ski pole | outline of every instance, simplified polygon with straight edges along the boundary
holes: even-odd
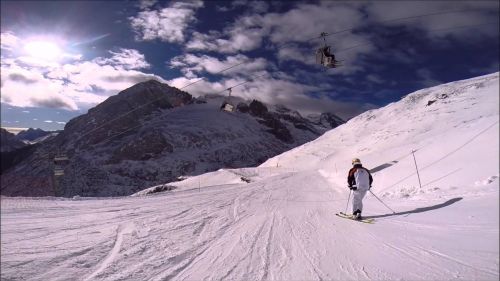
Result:
[[[380,199],[369,189],[370,193],[377,199],[385,206],[389,209],[395,214],[396,212],[393,210],[388,206]]]
[[[350,191],[347,203],[345,212],[343,213],[347,214],[347,211],[350,199],[352,191],[350,188]]]

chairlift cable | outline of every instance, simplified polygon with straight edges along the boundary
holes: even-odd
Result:
[[[464,10],[446,11],[438,12],[420,15],[405,17],[401,18],[397,18],[375,22],[380,24],[382,23],[386,23],[395,21],[399,21],[418,18],[437,15],[448,14],[466,12],[472,12],[479,11],[481,10],[462,9]],[[322,35],[313,37],[306,40],[303,42],[309,42],[309,41],[334,35],[353,30],[357,28],[359,28],[359,26],[355,27],[353,27],[346,29],[341,30],[330,33],[322,32],[326,34],[325,36]],[[285,43],[277,47],[277,49],[280,49],[287,45],[297,42],[288,42],[290,43]]]
[[[423,17],[439,15],[445,14],[458,13],[472,11],[478,11],[476,10],[464,9],[462,10],[449,11],[437,12],[428,14],[412,16],[408,17],[398,18],[380,21],[375,23],[381,24],[390,22],[406,20],[410,19],[414,19]],[[323,38],[326,37],[337,34],[356,29],[359,27],[355,27],[353,28],[337,31],[332,33],[328,33],[324,36],[315,37],[310,39],[306,40],[306,42],[309,41],[323,37]]]
[[[472,25],[462,25],[464,26],[451,27],[436,29],[429,30],[427,33],[432,33],[442,31],[458,29],[470,28],[479,26],[495,24],[498,24],[498,22],[487,22],[489,23],[484,23]],[[375,44],[374,42],[370,42],[368,43],[364,43],[348,47],[343,49],[339,49],[336,53],[344,52],[345,51],[363,46],[371,45]],[[406,35],[403,33],[408,33],[403,31],[393,35],[387,36],[385,37],[408,36],[411,34],[406,34]]]
[[[217,92],[214,94],[219,94],[224,92],[228,90],[229,89],[235,88],[242,85],[253,81],[257,78],[267,75],[269,73],[267,73],[253,77],[250,78],[253,80],[248,80],[232,86],[227,89],[223,90],[224,91]]]
[[[217,74],[222,72],[225,71],[226,71],[242,64],[246,63],[246,61],[244,61],[229,67],[221,71],[214,73],[212,74]],[[203,77],[195,81],[184,86],[178,89],[183,89],[188,87],[194,84],[199,82],[200,81],[206,79]]]

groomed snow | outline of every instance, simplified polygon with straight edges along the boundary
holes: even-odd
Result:
[[[318,139],[269,160],[257,168],[221,170],[169,184],[178,188],[170,192],[109,199],[85,198],[64,199],[56,198],[1,198],[1,280],[452,280],[498,280],[499,276],[499,82],[498,73],[489,75],[421,90],[383,108],[365,113],[330,131]],[[349,192],[345,185],[347,171],[352,157],[358,157],[370,169],[380,165],[396,163],[375,173],[372,191],[397,213],[393,213],[370,194],[365,198],[364,216],[375,218],[375,224],[364,224],[336,217],[334,212],[345,211]],[[420,189],[412,153],[413,149],[422,185]]]

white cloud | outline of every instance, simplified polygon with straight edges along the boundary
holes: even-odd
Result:
[[[123,50],[119,52],[112,52],[112,58],[99,57],[89,61],[79,61],[63,64],[58,63],[46,64],[40,64],[36,61],[27,60],[23,57],[17,58],[2,58],[1,65],[2,80],[1,89],[1,101],[10,105],[22,107],[43,107],[76,110],[88,108],[102,102],[108,97],[117,93],[137,83],[153,78],[162,81],[160,77],[132,69],[149,65],[144,59],[143,55],[134,50]]]
[[[235,0],[231,2],[224,2],[229,6],[218,6],[216,7],[218,11],[222,12],[226,12],[231,11],[238,8],[244,8],[250,13],[260,13],[267,12],[269,8],[269,3],[262,1],[237,0]]]
[[[277,53],[277,58],[281,61],[288,61],[286,60],[295,61],[299,61],[305,64],[313,65],[316,64],[315,57],[315,51],[310,48],[303,47],[297,46],[291,46],[291,45],[288,47],[279,49]]]
[[[184,89],[187,85],[191,85],[184,90],[187,91],[192,95],[196,97],[203,96],[203,95],[212,94],[223,91],[227,88],[223,82],[209,82],[206,80],[200,79],[200,77],[177,77],[166,82],[171,86],[181,89]]]
[[[263,58],[257,58],[251,59],[246,56],[242,55],[231,56],[227,57],[223,60],[205,55],[199,56],[191,54],[187,54],[173,58],[170,63],[170,67],[180,68],[183,73],[188,77],[192,78],[203,72],[214,74],[219,73],[226,76],[238,75],[238,74],[247,76],[252,75],[257,71],[266,69],[267,65],[267,61]],[[227,70],[221,73],[221,71],[227,69]]]
[[[155,0],[140,0],[139,3],[139,8],[143,10],[148,9],[154,6],[159,1]]]
[[[0,35],[0,43],[1,49],[7,50],[10,51],[18,47],[20,40],[20,39],[11,32],[2,32]]]
[[[326,1],[319,5],[305,4],[299,5],[294,9],[282,14],[269,14],[262,18],[263,25],[272,27],[270,37],[273,42],[279,44],[293,42],[310,42],[312,38],[318,37],[321,32],[333,33],[341,30],[354,28],[359,26],[363,23],[364,15],[355,3],[347,5],[333,1]],[[349,31],[340,36],[336,36],[335,39],[343,38]],[[311,42],[319,43],[319,40]]]
[[[423,87],[427,88],[428,87],[437,86],[435,85],[443,84],[443,81],[441,81],[434,79],[431,71],[427,69],[423,68],[421,68],[417,70],[417,76],[422,79],[421,80],[420,83],[421,83]]]
[[[118,52],[108,51],[113,56],[110,58],[100,58],[94,61],[102,65],[108,65],[118,66],[128,70],[129,69],[138,69],[149,68],[151,65],[145,60],[145,56],[138,51],[134,49],[128,49],[120,48]]]
[[[236,27],[226,31],[224,35],[217,32],[212,32],[208,34],[203,34],[195,31],[192,38],[186,45],[186,49],[198,50],[216,51],[220,53],[234,53],[253,50],[261,46],[265,31],[260,28],[246,28]],[[228,39],[221,38],[223,37],[228,37]]]
[[[148,41],[158,39],[167,42],[175,42],[180,43],[184,41],[185,37],[185,30],[188,28],[189,24],[196,21],[194,15],[197,9],[203,6],[203,1],[192,1],[190,2],[174,2],[168,7],[157,10],[142,11],[137,16],[129,18],[132,28],[137,34],[136,39]]]
[[[27,110],[25,110],[21,112],[29,114],[31,112]]]
[[[52,123],[55,121],[50,120],[46,120],[42,122],[48,123]]]
[[[381,84],[385,83],[385,80],[383,78],[376,74],[370,74],[366,76],[366,80],[373,82],[377,84]]]

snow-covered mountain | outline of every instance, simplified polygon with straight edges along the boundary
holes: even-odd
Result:
[[[2,175],[3,195],[20,196],[42,196],[55,194],[59,196],[113,196],[128,195],[154,185],[174,180],[180,176],[199,174],[223,168],[232,168],[256,166],[271,157],[316,138],[328,130],[342,124],[343,120],[330,113],[325,113],[313,121],[303,117],[297,112],[281,106],[269,107],[256,100],[250,102],[238,101],[236,111],[231,113],[218,109],[225,98],[213,96],[196,99],[187,93],[153,80],[135,85],[108,99],[85,114],[71,120],[57,136],[43,142],[31,156]],[[69,157],[64,176],[56,179],[52,178],[54,166],[52,159],[61,153]]]
[[[400,101],[379,109],[367,112],[324,134],[320,138],[272,158],[256,168],[223,169],[145,190],[141,192],[171,190],[150,195],[107,199],[79,198],[1,198],[1,278],[8,280],[332,280],[499,280],[499,73],[433,87],[410,94]],[[375,171],[372,192],[364,200],[364,216],[375,219],[374,224],[364,224],[336,217],[335,212],[349,210],[347,202],[350,195],[346,185],[346,174],[353,157],[359,157],[365,166]],[[420,171],[416,175],[415,163]]]

